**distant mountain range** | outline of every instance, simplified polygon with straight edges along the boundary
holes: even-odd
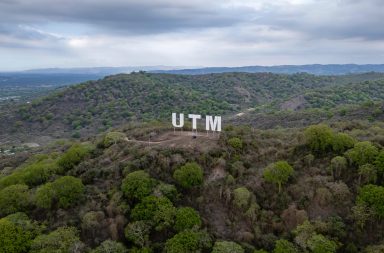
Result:
[[[241,72],[256,73],[265,72],[285,74],[302,73],[308,73],[318,75],[338,75],[359,73],[374,72],[384,72],[384,64],[368,64],[364,65],[350,64],[329,64],[325,65],[317,64],[310,65],[290,65],[268,66],[255,66],[233,67],[216,67],[196,68],[190,69],[168,70],[157,70],[151,72],[162,73],[176,74],[195,75],[216,73],[237,72]]]
[[[104,75],[102,76],[124,73],[130,73],[136,71],[166,71],[184,69],[193,69],[197,67],[175,66],[162,66],[134,66],[112,67],[93,67],[71,68],[54,68],[38,69],[34,69],[23,71],[17,73],[34,74],[78,74],[99,75],[97,76]]]
[[[231,67],[197,67],[175,66],[134,66],[110,67],[58,68],[34,69],[24,71],[14,72],[11,74],[43,74],[47,75],[56,74],[71,74],[92,75],[98,77],[122,73],[130,73],[136,71],[145,71],[155,73],[163,73],[176,74],[193,75],[217,73],[236,72],[241,72],[256,73],[265,72],[285,74],[302,73],[308,73],[318,75],[337,75],[372,72],[384,72],[384,64],[366,64],[362,65],[354,64],[313,64],[309,65],[287,65],[265,66],[253,66]]]

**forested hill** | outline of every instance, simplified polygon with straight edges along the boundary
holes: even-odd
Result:
[[[0,152],[0,253],[46,253],[50,252],[95,253],[377,253],[383,252],[384,219],[384,81],[380,74],[320,77],[307,74],[283,75],[261,73],[257,74],[234,73],[191,76],[160,74],[136,73],[127,75],[116,75],[70,87],[21,108],[11,108],[0,115],[1,138],[9,138],[9,143],[1,139]],[[220,134],[201,134],[193,139],[189,131],[174,131],[169,127],[171,111],[223,114],[226,121]],[[24,135],[61,138],[39,147],[11,143]],[[153,119],[167,119],[166,122],[154,122]]]
[[[303,110],[312,108],[325,109],[332,109],[339,106],[352,105],[375,101],[384,101],[384,74],[374,73],[340,76],[317,76],[303,73],[290,75],[284,74],[260,73],[231,73],[200,75],[186,75],[154,74],[142,72],[109,76],[97,81],[89,81],[78,85],[72,86],[44,98],[18,108],[11,108],[2,112],[0,116],[0,127],[5,130],[2,137],[11,138],[10,133],[38,135],[44,134],[62,136],[79,135],[84,136],[103,131],[112,126],[131,121],[168,120],[171,112],[199,113],[203,115],[208,114],[230,116],[246,111],[261,113],[273,113],[282,110]]]

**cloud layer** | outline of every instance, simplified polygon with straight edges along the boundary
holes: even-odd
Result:
[[[212,66],[263,65],[317,63],[381,63],[384,55],[384,31],[381,26],[384,2],[380,0],[235,0],[187,1],[165,0],[65,0],[0,0],[0,70],[22,69],[48,67],[155,65]]]

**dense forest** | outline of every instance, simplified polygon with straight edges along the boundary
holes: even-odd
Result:
[[[39,147],[20,150],[14,149],[12,155],[0,153],[0,252],[13,253],[112,253],[198,253],[301,253],[378,253],[384,251],[384,127],[383,98],[384,76],[373,73],[343,76],[317,76],[306,74],[289,75],[233,73],[190,76],[140,73],[110,76],[98,81],[91,81],[62,90],[24,106],[13,108],[0,116],[1,124],[12,123],[4,135],[9,139],[18,137],[20,132],[53,135],[52,141]],[[187,123],[183,131],[171,129],[170,114],[173,110],[206,114],[221,114],[225,115],[222,133],[200,133],[195,139],[187,133],[190,127]],[[235,116],[240,112],[244,112],[244,116]]]

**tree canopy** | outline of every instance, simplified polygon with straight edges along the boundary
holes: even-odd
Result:
[[[282,184],[286,183],[291,176],[293,175],[294,169],[285,161],[279,161],[269,165],[264,171],[263,174],[264,178],[267,182],[276,183],[278,186],[279,192],[281,192],[281,188]]]

